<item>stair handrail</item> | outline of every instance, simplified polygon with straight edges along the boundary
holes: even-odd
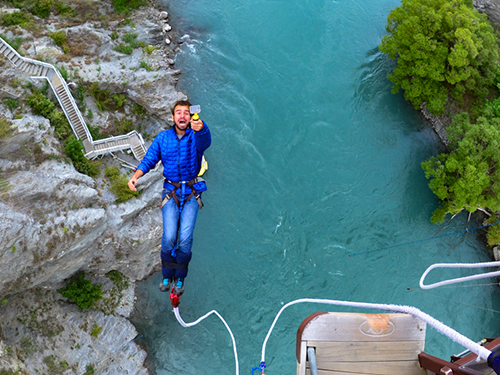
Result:
[[[134,130],[124,135],[115,136],[111,136],[107,138],[97,140],[93,142],[94,149],[86,154],[85,153],[86,158],[89,155],[99,153],[99,154],[123,149],[130,148],[137,160],[139,160],[133,148],[131,143],[129,141],[133,136],[138,136],[140,145],[145,154],[146,150],[144,146],[144,141],[142,135],[135,130]],[[95,146],[102,145],[100,144],[105,144],[117,141],[122,141],[120,140],[124,140],[128,141],[126,144],[119,146],[114,146],[106,148],[99,150],[95,150]]]
[[[93,144],[96,145],[104,143],[107,143],[111,141],[125,140],[131,138],[134,134],[138,135],[142,142],[143,140],[141,134],[139,133],[135,130],[123,135],[113,136],[109,136],[109,137],[97,140],[94,141]]]

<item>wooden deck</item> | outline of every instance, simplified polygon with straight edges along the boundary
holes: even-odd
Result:
[[[307,318],[300,326],[297,335],[297,375],[310,375],[309,362],[307,356],[307,347],[315,347],[318,375],[425,375],[426,371],[419,366],[418,355],[424,350],[426,323],[412,316],[404,314],[369,314],[347,313],[316,313]]]

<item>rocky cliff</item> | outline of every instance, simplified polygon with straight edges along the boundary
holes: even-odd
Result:
[[[131,169],[123,168],[121,161],[134,162],[131,155],[119,153],[102,158],[98,163],[100,174],[94,179],[77,171],[64,153],[64,147],[47,118],[34,115],[26,101],[32,87],[44,84],[19,71],[0,55],[0,121],[4,125],[0,140],[0,333],[0,374],[46,373],[53,374],[89,374],[98,369],[101,374],[145,374],[149,372],[143,365],[146,354],[133,340],[138,334],[127,318],[134,304],[133,281],[144,279],[158,269],[161,232],[161,214],[158,207],[162,183],[161,169],[142,178],[139,197],[117,204],[104,172],[105,166],[114,165],[124,174],[131,174]],[[150,140],[168,125],[170,105],[186,96],[176,90],[178,71],[173,68],[176,36],[170,25],[167,13],[150,4],[128,12],[116,13],[112,1],[76,1],[53,2],[49,17],[40,18],[23,8],[16,9],[10,1],[0,2],[0,35],[11,42],[19,42],[18,50],[23,56],[49,62],[68,74],[68,79],[87,122],[105,134],[116,135],[135,128]],[[57,292],[71,276],[83,270],[96,284],[102,284],[105,298],[92,309],[80,311]],[[85,89],[96,83],[101,93],[120,94],[123,102],[118,110],[104,110],[102,104]],[[28,14],[29,22],[23,25],[6,25],[4,15]],[[117,288],[105,274],[115,270],[127,281],[127,288]],[[66,36],[64,44],[56,44],[55,32],[63,30]],[[131,47],[124,54],[120,46]],[[69,12],[59,10],[64,5]]]

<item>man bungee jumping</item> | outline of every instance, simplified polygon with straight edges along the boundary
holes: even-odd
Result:
[[[168,292],[173,285],[172,292],[179,296],[184,292],[184,281],[188,272],[188,265],[192,255],[191,249],[193,241],[193,233],[199,208],[203,206],[201,199],[201,193],[207,189],[205,181],[201,177],[197,177],[201,169],[203,153],[211,145],[211,136],[208,126],[200,119],[192,119],[190,108],[192,104],[188,101],[179,101],[174,104],[172,111],[174,126],[167,130],[160,132],[154,139],[145,156],[128,182],[128,186],[132,191],[136,191],[136,184],[139,178],[155,167],[160,160],[164,166],[163,174],[165,178],[163,186],[162,199],[163,233],[161,243],[162,281],[159,286],[161,292]]]

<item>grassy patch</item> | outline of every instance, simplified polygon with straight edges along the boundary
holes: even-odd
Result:
[[[135,191],[131,191],[128,187],[128,182],[129,178],[125,175],[121,175],[120,171],[117,167],[113,166],[107,166],[105,169],[105,173],[111,183],[110,191],[116,196],[116,203],[121,203],[138,196],[139,192]]]
[[[19,107],[19,103],[18,100],[14,99],[7,98],[3,100],[5,101],[4,102],[11,111],[13,111]]]
[[[68,363],[67,362],[63,360],[58,360],[57,356],[51,355],[50,356],[46,356],[43,361],[47,367],[48,373],[50,375],[54,375],[63,374],[68,367]]]
[[[67,36],[65,32],[61,30],[51,33],[49,33],[49,35],[53,40],[56,45],[63,49],[64,53],[67,54],[71,51],[67,43]]]
[[[117,13],[123,13],[127,14],[131,12],[132,9],[136,9],[144,5],[148,5],[148,2],[144,0],[113,0],[113,2],[114,8]]]
[[[11,135],[12,133],[12,123],[6,118],[0,118],[0,139]]]
[[[148,71],[152,71],[152,69],[151,65],[147,62],[143,60],[140,61],[140,66],[146,70]]]
[[[112,281],[119,291],[122,291],[128,288],[130,284],[129,283],[128,278],[119,271],[117,270],[113,270],[107,273],[106,274],[106,278],[107,277]]]
[[[91,335],[96,338],[97,338],[100,333],[102,332],[103,328],[96,324],[95,322],[91,330]]]
[[[131,54],[133,53],[133,49],[130,45],[126,45],[126,44],[121,43],[114,47],[113,48],[114,50],[121,53],[130,55]]]
[[[155,51],[157,50],[157,47],[149,45],[147,45],[143,48],[143,52],[148,54],[149,55],[150,55]]]
[[[86,368],[86,372],[83,374],[81,375],[94,375],[95,371],[92,365],[87,365]]]
[[[123,94],[113,94],[113,99],[117,108],[119,108],[123,107],[127,99],[127,97]]]
[[[99,83],[95,82],[90,85],[89,90],[90,95],[92,96],[99,110],[104,111],[116,110],[122,108],[127,100],[127,96],[123,94],[118,93],[112,94],[109,88],[99,88]]]
[[[12,13],[6,13],[1,16],[0,20],[0,24],[5,27],[19,26],[23,28],[27,28],[32,21],[32,17],[28,14],[24,12],[20,11],[16,11]]]
[[[12,39],[7,38],[7,37],[2,34],[0,34],[0,37],[15,50],[19,52],[18,50],[24,41],[25,40],[21,37],[16,37]]]
[[[102,299],[102,295],[101,284],[97,285],[92,284],[91,280],[85,279],[85,272],[82,271],[75,276],[65,287],[60,289],[58,292],[62,295],[67,298],[78,306],[80,311],[89,308],[93,308],[96,301]]]

